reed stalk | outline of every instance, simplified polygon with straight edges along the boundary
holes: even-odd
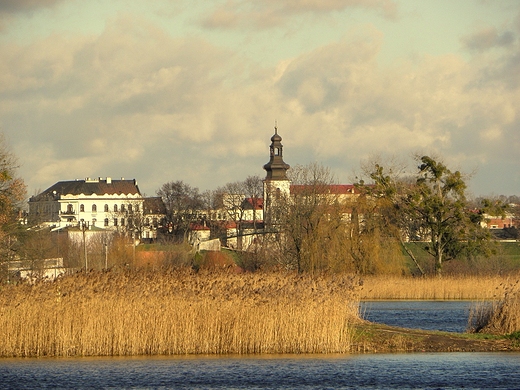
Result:
[[[382,275],[380,276],[367,276],[362,279],[363,286],[360,292],[360,299],[365,300],[379,300],[390,299],[413,300],[497,300],[504,294],[506,284],[518,277],[518,275],[500,276],[496,275],[484,276],[445,276],[441,278],[435,277],[418,278],[389,276]]]
[[[146,271],[120,271],[83,273],[61,278],[55,281],[2,287],[0,291],[0,357],[169,355],[188,354],[314,353],[338,353],[350,351],[352,338],[351,323],[359,321],[354,279],[346,277],[313,277],[294,274],[236,274],[204,271],[177,270],[168,272]]]
[[[500,300],[490,303],[482,302],[477,304],[471,308],[468,324],[470,331],[495,334],[511,334],[516,332],[520,332],[520,279],[515,282],[505,285],[505,290]]]

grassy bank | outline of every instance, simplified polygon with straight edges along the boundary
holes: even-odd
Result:
[[[513,274],[501,276],[496,275],[484,276],[446,276],[441,278],[433,277],[417,278],[411,277],[379,276],[366,276],[362,278],[362,288],[360,294],[361,300],[397,299],[420,300],[490,300],[499,299],[505,292],[506,287],[513,281],[518,280],[519,274]]]
[[[293,274],[237,274],[202,271],[198,273],[186,269],[166,272],[113,271],[71,275],[52,282],[42,282],[32,285],[2,286],[0,292],[0,357],[70,356],[98,356],[251,353],[338,353],[351,351],[352,324],[358,321],[353,279],[346,277],[310,277]]]

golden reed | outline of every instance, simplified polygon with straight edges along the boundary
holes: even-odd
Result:
[[[519,277],[517,273],[504,276],[493,275],[485,276],[452,276],[416,278],[408,277],[387,276],[383,275],[377,276],[366,276],[362,278],[362,288],[360,292],[360,300],[378,300],[391,299],[414,300],[494,300],[499,299],[503,296],[507,284]]]
[[[33,285],[2,286],[0,292],[0,357],[72,356],[112,356],[135,355],[289,353],[335,353],[348,352],[351,348],[352,331],[351,324],[359,320],[354,279],[346,277],[312,277],[289,273],[271,273],[237,274],[202,270],[198,273],[185,269],[165,271],[120,271],[82,273],[64,277],[52,282],[39,282]]]
[[[502,297],[498,300],[491,303],[483,302],[474,306],[470,312],[469,323],[473,332],[478,332],[496,334],[511,334],[516,332],[520,332],[520,279],[515,282],[505,286],[505,291]],[[520,335],[516,335],[517,339]]]

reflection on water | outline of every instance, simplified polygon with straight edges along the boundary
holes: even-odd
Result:
[[[452,332],[463,332],[467,329],[469,313],[471,306],[475,303],[472,301],[368,301],[360,303],[360,311],[363,317],[369,321],[394,326],[427,330],[436,330]]]
[[[234,389],[328,388],[341,389],[409,389],[413,388],[434,389],[518,388],[520,381],[520,353],[429,353],[422,354],[341,355],[269,356],[237,357],[184,357],[49,359],[0,359],[0,388],[165,388]]]

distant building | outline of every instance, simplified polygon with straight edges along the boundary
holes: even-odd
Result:
[[[28,220],[29,225],[40,225],[58,229],[73,227],[82,229],[95,230],[100,229],[125,232],[138,232],[141,238],[156,239],[158,229],[165,214],[165,209],[160,198],[144,198],[141,194],[135,179],[127,180],[123,178],[117,180],[107,177],[106,179],[100,178],[58,182],[39,194],[30,198]]]

